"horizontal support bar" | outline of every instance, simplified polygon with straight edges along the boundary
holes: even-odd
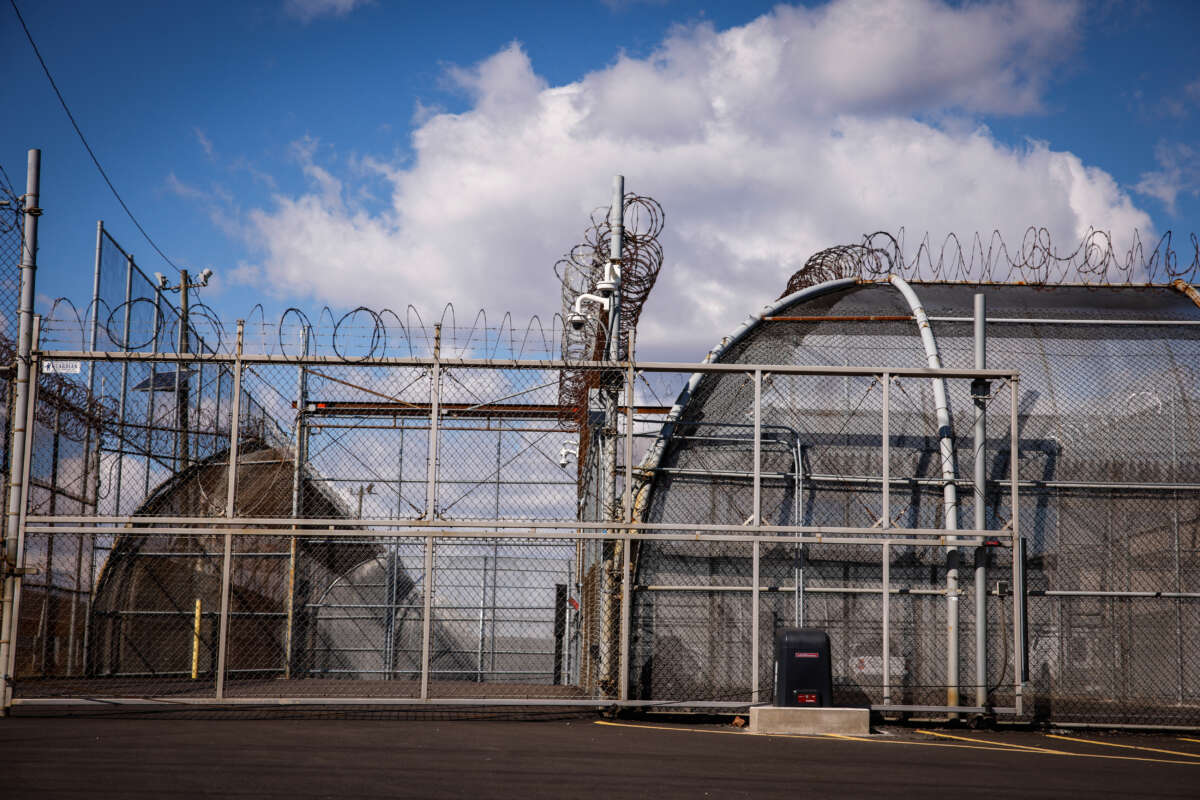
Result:
[[[119,529],[124,536],[152,536],[185,534],[213,536],[226,533],[242,536],[290,536],[300,538],[311,536],[351,539],[360,542],[401,537],[419,538],[423,537],[453,540],[494,539],[515,539],[531,546],[535,544],[524,540],[594,540],[662,542],[671,541],[703,541],[741,543],[764,542],[777,545],[800,544],[851,544],[879,546],[883,544],[944,547],[953,544],[970,544],[963,539],[979,538],[976,532],[965,530],[955,531],[953,536],[938,535],[932,538],[912,538],[901,535],[879,537],[880,529],[853,529],[852,533],[861,533],[860,537],[819,534],[779,535],[766,536],[726,534],[694,534],[614,533],[505,531],[445,530],[428,529],[415,533],[404,531],[375,531],[368,537],[360,530],[333,531],[320,529],[309,531],[287,528],[270,529],[228,527],[218,528],[194,528],[184,527]],[[81,526],[26,526],[26,533],[111,534],[113,529]],[[195,553],[181,552],[181,556],[194,557]]]
[[[1118,591],[1084,591],[1062,590],[1029,590],[1026,594],[1031,597],[1042,596],[1077,597],[1145,598],[1188,599],[1195,599],[1200,598],[1200,592]]]
[[[753,592],[753,586],[683,586],[661,585],[636,585],[631,588],[636,591],[678,591],[701,592]],[[805,585],[802,592],[807,593],[882,594],[882,588],[858,587],[816,587]],[[946,595],[946,589],[922,589],[894,588],[889,593],[895,595]],[[762,593],[795,593],[796,586],[760,586],[758,590]]]
[[[370,706],[408,705],[427,706],[533,706],[599,708],[619,707],[640,708],[714,708],[741,709],[763,704],[746,701],[695,701],[629,700],[578,698],[431,698],[400,697],[390,698],[368,697],[301,697],[249,698],[225,697],[220,702],[211,697],[108,697],[92,696],[85,698],[12,698],[13,705],[31,706],[89,706],[102,707],[120,705],[168,707],[213,706]],[[1017,709],[1010,707],[895,705],[872,704],[869,708],[874,711],[949,713],[984,713],[1015,714]]]
[[[741,534],[746,541],[785,534],[801,534],[818,537],[846,535],[870,536],[891,541],[898,536],[917,536],[936,539],[942,545],[947,531],[942,528],[908,528],[833,526],[760,526],[687,522],[647,522],[519,521],[484,519],[422,521],[366,518],[357,522],[378,528],[352,528],[356,521],[344,519],[269,518],[253,517],[227,519],[217,517],[29,515],[25,531],[36,533],[58,532],[111,533],[138,535],[185,532],[191,530],[210,535],[227,532],[249,535],[279,535],[277,531],[262,528],[288,529],[288,535],[315,535],[375,537],[400,535],[415,536],[449,536],[476,535],[480,538],[494,538],[514,535],[507,532],[515,528],[527,537],[551,537],[554,531],[569,531],[568,538],[587,538],[587,531],[603,531],[601,538],[621,538],[639,532],[693,530],[697,534],[671,534],[678,539],[700,538],[702,531]],[[955,538],[1011,539],[1011,531],[965,529],[950,532]]]
[[[752,373],[756,370],[771,374],[824,375],[874,377],[886,375],[904,377],[987,378],[999,379],[1019,378],[1019,371],[996,369],[937,369],[913,367],[867,367],[836,365],[729,364],[715,363],[661,362],[625,362],[538,360],[397,358],[366,359],[360,362],[350,362],[335,356],[318,356],[296,357],[260,354],[245,354],[240,357],[243,364],[280,363],[298,366],[317,365],[335,365],[359,369],[373,367],[402,367],[427,368],[436,363],[445,369],[462,368],[496,369],[569,370],[590,370],[620,372],[631,368],[636,371],[675,373]],[[75,360],[95,362],[166,362],[174,364],[182,360],[195,363],[209,362],[235,364],[235,356],[222,354],[185,354],[129,352],[51,351],[39,351],[35,357],[46,360]]]

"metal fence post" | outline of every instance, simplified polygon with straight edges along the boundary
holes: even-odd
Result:
[[[881,524],[882,529],[887,531],[891,526],[890,503],[890,391],[891,375],[885,371],[882,375],[882,465]]]
[[[242,374],[243,370],[241,358],[243,349],[244,320],[237,320],[236,355],[234,365],[230,439],[227,473],[227,497],[225,513],[226,520],[232,520],[236,515],[236,496],[238,465],[238,451],[240,436],[240,407]],[[223,700],[226,668],[230,610],[230,598],[232,563],[232,533],[227,531],[224,536],[219,622],[218,652],[216,682],[216,700]]]
[[[431,372],[429,440],[425,518],[431,524],[436,517],[436,501],[437,491],[441,369],[440,360],[441,323],[435,325],[435,339]],[[427,536],[425,542],[423,584],[423,611],[420,695],[421,700],[428,699],[431,667],[432,612],[434,588],[434,536]]]
[[[125,361],[121,366],[120,393],[118,403],[118,454],[116,463],[113,493],[113,513],[117,515],[121,513],[121,499],[126,433],[126,415],[127,407],[129,362]],[[134,266],[134,258],[126,253],[125,299],[124,304],[121,352],[129,352],[129,332],[131,315],[132,281]]]
[[[618,689],[618,696],[621,701],[628,700],[630,617],[631,546],[630,532],[627,528],[623,533],[622,546],[622,580],[620,602],[620,636],[618,666],[619,670]]]
[[[882,545],[882,664],[881,668],[883,685],[883,701],[885,705],[891,703],[890,639],[890,543],[885,541]]]
[[[622,569],[620,623],[620,636],[618,696],[621,701],[629,700],[629,657],[631,626],[631,550],[632,546],[631,529],[625,528],[622,542]],[[633,451],[632,435],[633,429],[634,382],[635,378],[632,347],[634,332],[629,332],[630,351],[627,355],[625,402],[626,406],[625,455],[624,522],[633,523],[632,467]]]
[[[24,478],[19,492],[18,536],[16,546],[17,555],[15,582],[10,610],[10,624],[9,633],[3,640],[11,645],[7,652],[7,661],[0,661],[0,676],[4,677],[0,690],[0,717],[11,707],[12,693],[11,679],[15,674],[16,652],[15,641],[19,627],[19,613],[22,590],[21,570],[25,567],[25,528],[29,499],[30,477],[33,443],[33,436],[28,436],[22,453],[14,453],[12,457],[21,461]],[[32,355],[31,374],[35,377],[31,384],[24,424],[25,430],[32,431],[34,427],[38,395],[37,367],[36,352],[39,346],[41,317],[34,315],[32,325],[32,338],[31,351]]]
[[[33,308],[35,289],[38,218],[43,211],[38,205],[40,189],[40,150],[30,149],[27,160],[27,181],[23,207],[23,235],[20,266],[20,292],[19,323],[16,360],[16,394],[12,416],[16,423],[11,429],[11,450],[3,563],[5,573],[3,599],[0,608],[0,668],[2,675],[0,714],[7,713],[11,697],[11,671],[7,666],[11,661],[17,621],[14,617],[18,578],[13,573],[21,557],[18,548],[21,512],[20,499],[23,485],[27,480],[23,459],[18,455],[26,451],[28,429],[25,424],[29,405],[33,333]]]
[[[975,606],[976,697],[976,705],[983,708],[987,705],[988,686],[987,641],[987,557],[984,543],[981,538],[975,552],[974,578]],[[978,531],[986,528],[986,405],[990,385],[983,379],[975,379],[971,383],[974,402],[974,526]],[[974,296],[974,368],[986,369],[986,308],[984,295],[978,292]]]
[[[760,692],[760,661],[759,648],[760,630],[759,607],[760,561],[760,542],[756,539],[752,544],[751,637],[751,703],[761,703]]]
[[[307,394],[307,366],[301,362],[298,373],[293,451],[292,500],[291,511],[293,519],[299,518],[303,512],[303,467],[307,459],[307,439],[306,416]],[[289,541],[284,658],[284,678],[291,678],[295,614],[295,574],[297,559],[297,538],[294,534]],[[302,358],[308,356],[309,342],[309,328],[305,326],[302,333]],[[220,377],[218,377],[218,398],[220,393]],[[291,529],[296,531],[297,525],[292,524]]]
[[[754,391],[753,408],[753,490],[752,523],[756,530],[761,524],[761,401],[762,373],[760,369],[756,369],[753,374]]]

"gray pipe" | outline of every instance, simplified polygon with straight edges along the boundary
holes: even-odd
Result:
[[[18,546],[22,488],[25,482],[24,459],[28,432],[26,426],[30,392],[36,265],[38,219],[42,212],[38,205],[40,189],[40,149],[30,149],[27,161],[27,184],[23,212],[23,240],[20,263],[20,297],[16,368],[16,389],[10,426],[12,431],[7,516],[5,524],[3,601],[0,610],[0,714],[6,714],[11,703],[10,644],[15,638],[16,621],[12,616],[17,577],[14,572],[19,560]]]
[[[985,381],[979,380],[972,383],[975,416],[974,421],[974,526],[978,531],[986,528],[986,457],[986,401],[990,385]],[[986,580],[987,572],[986,551],[982,545],[976,549],[975,568],[975,598],[976,706],[987,707],[987,603]],[[986,369],[986,308],[985,295],[977,292],[974,296],[974,364],[976,369]]]

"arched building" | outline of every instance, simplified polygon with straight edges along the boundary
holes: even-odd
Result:
[[[1027,637],[1032,711],[1062,719],[1200,722],[1200,303],[1191,287],[980,284],[912,281],[945,368],[974,367],[974,294],[986,297],[986,366],[1020,371],[1017,405],[1021,532],[1027,542]],[[730,544],[725,551],[684,542],[662,542],[634,549],[630,697],[749,700],[749,596],[749,548]],[[766,375],[762,387],[762,511],[764,524],[878,526],[882,483],[880,386],[873,379]],[[764,546],[761,553],[760,686],[772,687],[772,629],[800,624],[830,631],[836,699],[848,704],[881,703],[880,549],[845,545],[812,549]],[[835,279],[791,292],[713,348],[718,363],[924,367],[929,361],[912,305],[888,280]],[[645,463],[641,518],[650,522],[686,519],[685,509],[704,508],[707,522],[744,525],[751,505],[753,389],[743,373],[694,375]],[[946,548],[895,547],[891,554],[891,702],[942,705],[947,695]],[[928,377],[895,382],[890,403],[890,513],[895,527],[946,528],[938,419]],[[986,584],[988,593],[1007,592],[1009,553],[960,548],[959,692],[968,703],[975,697],[973,590],[975,558],[997,558]],[[969,380],[946,381],[957,490],[957,528],[971,528],[976,500],[972,475],[974,397]],[[997,529],[1008,521],[1009,400],[987,405],[985,527]],[[987,605],[988,701],[1001,706],[1012,702],[1010,603]]]

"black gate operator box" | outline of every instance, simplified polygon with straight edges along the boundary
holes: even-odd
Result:
[[[780,706],[804,706],[827,707],[832,705],[832,673],[830,640],[828,634],[822,630],[790,628],[780,630],[776,637],[775,692],[775,705]]]

